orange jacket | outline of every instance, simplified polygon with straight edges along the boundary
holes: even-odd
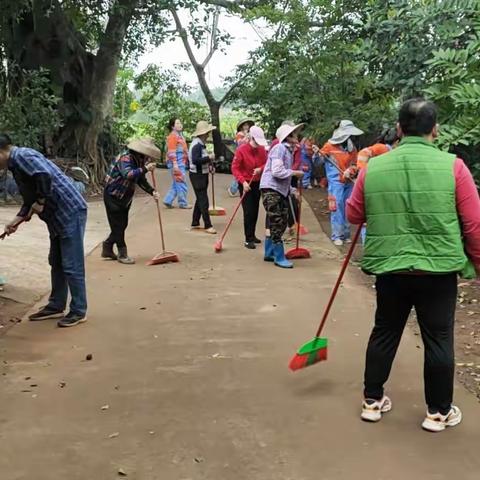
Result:
[[[327,141],[320,151],[320,154],[324,156],[328,156],[332,157],[342,171],[344,171],[351,167],[356,165],[358,152],[354,149],[351,153],[344,150],[338,145],[332,144]],[[340,175],[340,181],[345,183],[345,179],[343,175]]]
[[[372,158],[389,152],[391,149],[387,144],[378,143],[363,149],[358,153],[357,166],[359,170],[363,169],[367,164],[370,158]]]
[[[172,131],[167,138],[167,161],[172,162],[177,161],[181,165],[188,165],[188,148],[187,143],[184,137],[175,131]]]

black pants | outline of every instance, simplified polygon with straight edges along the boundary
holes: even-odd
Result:
[[[252,182],[250,185],[251,190],[245,195],[242,205],[244,216],[244,226],[245,242],[253,242],[256,237],[255,232],[258,219],[259,209],[261,194],[259,186],[259,182]],[[243,195],[244,190],[243,185],[239,183],[239,189],[240,195]]]
[[[365,384],[365,398],[381,399],[383,395],[383,387],[389,376],[394,358],[405,326],[412,307],[415,308],[425,349],[424,368],[425,399],[431,413],[439,412],[445,415],[450,410],[453,397],[454,369],[454,322],[457,294],[457,276],[453,273],[442,275],[418,275],[390,274],[377,277],[376,285],[377,297],[377,309],[375,317],[375,325],[369,341],[366,359]]]
[[[206,229],[211,228],[212,225],[209,213],[209,200],[208,196],[209,174],[195,173],[190,172],[190,180],[196,196],[196,200],[193,211],[192,226],[199,226],[201,216],[203,219],[204,225]]]
[[[105,192],[104,195],[104,201],[108,220],[111,232],[106,242],[112,245],[116,244],[118,248],[126,247],[125,238],[125,232],[127,228],[129,219],[129,211],[131,206],[132,200],[131,198],[121,199],[114,197]]]

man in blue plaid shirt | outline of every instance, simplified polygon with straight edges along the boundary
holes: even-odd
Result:
[[[35,150],[13,146],[8,135],[0,134],[0,168],[7,168],[11,171],[20,191],[24,202],[16,217],[4,228],[7,235],[14,233],[21,222],[30,220],[33,214],[37,214],[47,225],[50,236],[50,247],[49,262],[51,266],[52,291],[47,305],[34,315],[30,316],[30,320],[35,321],[57,318],[59,327],[74,326],[86,320],[87,303],[85,277],[84,247],[83,243],[87,214],[87,205],[84,199],[67,176],[52,162]],[[71,296],[70,311],[66,316],[65,311],[69,291]]]

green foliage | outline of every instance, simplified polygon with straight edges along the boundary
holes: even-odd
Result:
[[[16,69],[10,78],[15,80],[20,86],[17,91],[7,93],[0,101],[0,131],[8,133],[17,144],[34,148],[41,149],[44,141],[44,137],[52,138],[57,133],[61,123],[58,107],[60,99],[53,95],[50,90],[50,82],[49,73],[44,70],[34,71],[20,70]]]
[[[196,124],[199,120],[208,120],[209,114],[206,107],[185,98],[189,92],[189,88],[178,80],[178,75],[174,71],[162,69],[155,65],[151,65],[135,77],[132,72],[121,71],[117,79],[117,88],[115,94],[114,129],[120,141],[124,144],[130,137],[150,136],[160,145],[164,142],[167,132],[167,125],[170,118],[174,117],[182,119],[187,137],[194,131]],[[132,101],[126,105],[128,99]]]

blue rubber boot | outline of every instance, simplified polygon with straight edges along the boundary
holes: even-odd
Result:
[[[273,262],[274,260],[273,243],[271,238],[266,236],[264,244],[264,261],[269,262]]]
[[[280,243],[273,244],[274,260],[275,265],[280,267],[283,268],[293,268],[293,264],[289,261],[286,259],[285,255],[283,242],[278,242]]]

